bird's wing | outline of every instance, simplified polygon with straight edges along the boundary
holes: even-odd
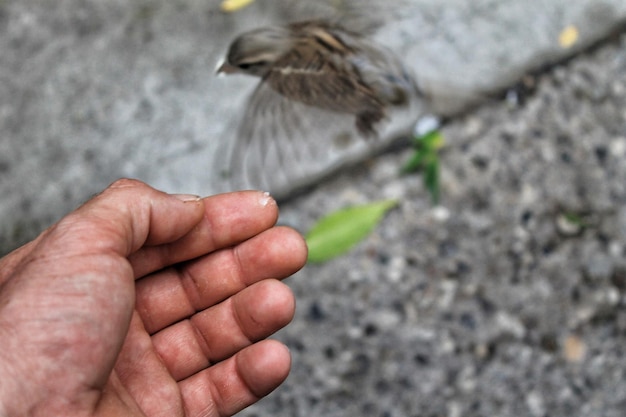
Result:
[[[352,0],[348,1],[326,0],[307,1],[293,0],[282,0],[279,13],[285,21],[291,22],[307,20],[320,20],[327,21],[349,30],[366,35],[372,35],[384,25],[398,20],[407,14],[407,9],[420,6],[411,0],[393,0],[393,7],[389,3],[378,0]]]
[[[316,21],[296,23],[291,25],[293,31],[299,38],[295,47],[275,62],[265,79],[275,90],[290,98],[331,110],[350,112],[354,114],[361,112],[381,112],[386,105],[405,105],[409,96],[420,95],[414,76],[393,51],[362,36],[342,29],[329,23]]]
[[[364,140],[355,128],[355,119],[362,133],[370,130],[371,123],[375,123],[375,130],[388,140],[395,132],[402,131],[417,118],[418,111],[406,99],[416,97],[410,77],[386,55],[385,50],[372,46],[362,58],[357,54],[327,53],[335,47],[332,36],[349,48],[349,52],[359,46],[359,40],[346,33],[338,32],[327,35],[314,33],[304,39],[320,38],[317,48],[294,48],[289,54],[311,54],[299,56],[285,56],[275,63],[254,92],[243,115],[241,126],[231,146],[227,171],[232,188],[258,188],[270,191],[277,196],[321,179],[340,167],[363,158],[383,146],[386,142],[376,139]],[[386,104],[405,109],[402,117],[382,118],[391,111]],[[347,72],[355,67],[363,78],[355,77]]]
[[[276,91],[290,99],[331,111],[356,114],[360,112],[372,109],[380,109],[383,105],[377,97],[375,93],[355,72],[355,67],[350,60],[345,58],[353,53],[345,49],[341,42],[327,31],[319,29],[315,35],[311,30],[299,41],[304,44],[302,48],[294,48],[276,61],[272,68],[265,77],[265,82]]]
[[[231,144],[226,172],[233,189],[251,188],[267,190],[278,196],[300,186],[309,184],[323,177],[351,159],[357,159],[368,153],[372,141],[365,141],[358,136],[354,127],[354,115],[327,111],[289,99],[276,92],[266,82],[261,82],[252,95],[243,116],[240,128]]]

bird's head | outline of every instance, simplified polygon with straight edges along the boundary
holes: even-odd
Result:
[[[231,43],[225,60],[218,65],[217,72],[219,74],[240,73],[262,77],[266,74],[275,62],[287,52],[292,46],[294,42],[293,37],[288,29],[279,27],[258,29],[242,34]]]

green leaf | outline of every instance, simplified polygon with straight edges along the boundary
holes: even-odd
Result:
[[[563,212],[564,219],[569,223],[573,225],[584,227],[588,225],[582,215],[579,214],[574,212],[565,212],[564,214]]]
[[[413,140],[413,146],[416,148],[411,158],[402,166],[401,173],[405,174],[422,169],[425,188],[429,191],[434,205],[438,204],[440,196],[439,169],[439,158],[438,151],[445,145],[445,140],[442,134],[437,130],[432,130],[420,136],[415,136]]]
[[[417,147],[431,150],[435,150],[439,149],[444,145],[445,141],[443,135],[437,130],[433,130],[428,132],[421,136],[415,136],[413,139],[413,145]]]
[[[429,159],[437,158],[437,151],[444,146],[445,142],[443,135],[438,130],[432,130],[421,136],[415,136],[413,140],[413,145],[415,150],[410,159],[405,163],[401,169],[401,173],[404,174],[414,172],[420,169],[425,169]]]
[[[323,262],[329,260],[346,252],[368,235],[379,222],[387,211],[398,204],[396,200],[386,200],[368,204],[346,208],[330,214],[320,220],[309,232],[306,236],[306,241],[309,249],[308,260],[312,262]]]
[[[439,161],[435,154],[434,157],[428,160],[426,163],[424,174],[424,181],[425,187],[429,190],[434,205],[437,205],[439,202],[440,193],[439,180]]]
[[[426,148],[435,151],[439,149],[444,145],[445,141],[443,136],[440,132],[435,130],[428,133],[420,138],[420,143]]]
[[[422,168],[423,163],[424,159],[428,156],[428,152],[420,149],[416,149],[410,159],[405,163],[401,169],[401,174],[405,174],[414,172]]]

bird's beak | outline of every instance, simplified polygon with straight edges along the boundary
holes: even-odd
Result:
[[[226,62],[222,59],[218,63],[216,67],[216,74],[220,75],[229,74],[233,73],[238,71],[238,68]]]

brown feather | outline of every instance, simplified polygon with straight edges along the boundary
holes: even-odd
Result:
[[[276,61],[264,78],[265,82],[278,92],[288,98],[328,110],[357,115],[356,125],[361,135],[368,136],[375,134],[373,125],[384,118],[386,105],[372,88],[362,79],[359,69],[350,57],[359,54],[359,50],[346,44],[332,29],[319,23],[305,22],[291,25],[292,34],[296,40],[292,49]],[[344,32],[344,38],[357,36]]]
[[[392,113],[391,107],[398,106],[408,108],[421,93],[414,80],[402,63],[392,52],[357,33],[325,21],[305,21],[282,27],[260,28],[243,34],[232,42],[227,58],[227,64],[241,73],[260,77],[261,81],[250,97],[231,151],[229,169],[232,182],[239,188],[252,186],[274,190],[307,180],[329,166],[340,163],[346,149],[355,152],[364,145],[357,137],[376,137],[380,122]]]

